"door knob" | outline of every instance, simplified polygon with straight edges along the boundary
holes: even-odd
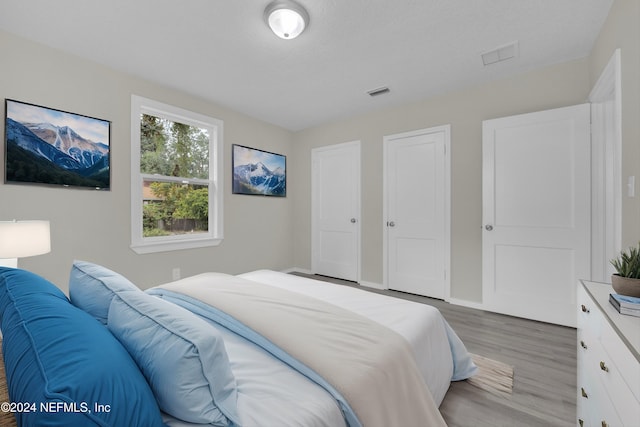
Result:
[[[395,222],[393,221],[391,221],[386,224],[390,227],[395,227]]]
[[[487,224],[486,226],[485,224],[485,228],[487,231],[491,231],[493,230],[493,226],[489,224]]]
[[[354,218],[351,218],[350,221],[351,223],[355,223],[358,221]]]

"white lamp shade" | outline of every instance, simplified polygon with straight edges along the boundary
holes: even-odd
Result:
[[[276,0],[268,5],[265,11],[265,18],[272,31],[279,37],[283,39],[293,39],[300,35],[304,30],[308,24],[309,20],[309,15],[303,7],[293,1],[281,0]]]
[[[44,254],[50,252],[51,248],[50,239],[50,225],[49,221],[34,220],[36,221],[0,221],[0,258],[19,258]]]

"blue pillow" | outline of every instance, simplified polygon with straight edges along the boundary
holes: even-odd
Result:
[[[230,367],[222,336],[215,328],[186,309],[140,291],[120,291],[112,301],[108,315],[108,327],[134,358],[151,386],[161,410],[183,421],[221,426],[230,425],[230,420],[238,424],[236,382]]]
[[[71,303],[90,314],[102,323],[106,325],[108,312],[111,301],[115,295],[115,292],[122,290],[139,290],[136,286],[123,276],[102,266],[84,261],[74,261],[70,274],[69,287],[69,291]]]
[[[156,401],[144,377],[128,353],[105,327],[88,314],[73,306],[57,287],[38,275],[19,269],[0,268],[0,326],[3,336],[3,348],[9,395],[13,402],[30,403],[30,412],[23,411],[15,413],[18,425],[29,426],[163,426],[161,415]]]

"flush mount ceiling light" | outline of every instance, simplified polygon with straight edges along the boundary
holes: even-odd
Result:
[[[306,10],[299,4],[291,0],[275,0],[266,7],[264,14],[264,19],[273,32],[279,37],[283,39],[291,39],[295,38],[301,34],[309,24],[309,16]]]

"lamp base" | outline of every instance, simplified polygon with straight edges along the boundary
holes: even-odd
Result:
[[[18,259],[16,258],[0,258],[0,267],[2,267],[17,268],[18,264]]]

